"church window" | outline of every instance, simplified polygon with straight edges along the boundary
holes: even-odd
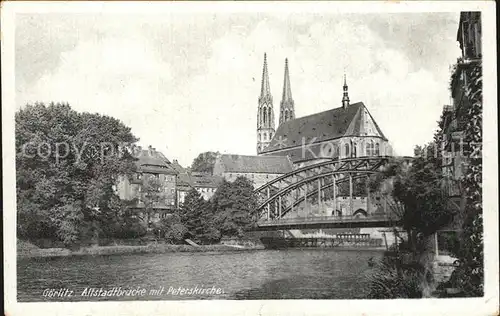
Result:
[[[357,157],[357,145],[354,141],[352,144],[352,157]]]
[[[380,147],[379,143],[376,143],[375,146],[375,155],[378,156],[380,155]]]
[[[270,134],[269,139],[271,140],[273,136],[273,134],[271,131]]]
[[[288,110],[285,110],[285,121],[289,120],[288,119]]]
[[[349,157],[350,153],[350,147],[348,143],[347,143],[344,145],[345,157]]]
[[[373,156],[375,153],[374,145],[373,141],[368,141],[366,145],[366,155],[369,156]]]
[[[267,112],[264,107],[263,111],[264,109],[263,122],[265,124],[266,124],[267,118]]]
[[[338,157],[339,155],[339,148],[337,144],[333,144],[333,156],[331,157]]]
[[[268,108],[268,118],[270,123],[272,123],[272,121],[271,108]]]

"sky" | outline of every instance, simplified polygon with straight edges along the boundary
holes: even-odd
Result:
[[[431,140],[444,104],[451,103],[448,88],[450,68],[460,53],[456,37],[459,13],[308,14],[286,13],[177,12],[169,14],[98,14],[94,13],[18,14],[16,18],[15,65],[17,108],[36,102],[67,102],[77,111],[97,112],[115,117],[131,128],[141,146],[151,145],[171,159],[177,159],[184,166],[188,166],[199,153],[206,151],[252,155],[256,154],[256,119],[264,53],[267,53],[271,89],[276,119],[282,94],[285,57],[289,62],[291,87],[297,118],[341,106],[343,75],[346,74],[351,103],[363,101],[398,155],[412,155],[414,146],[424,144]]]

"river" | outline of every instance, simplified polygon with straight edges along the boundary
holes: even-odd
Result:
[[[383,252],[370,250],[312,249],[290,249],[286,250],[272,250],[189,253],[142,254],[45,258],[18,259],[18,302],[43,301],[86,301],[109,300],[171,300],[194,299],[349,299],[364,298],[366,294],[365,274],[368,269],[368,259],[381,257]]]

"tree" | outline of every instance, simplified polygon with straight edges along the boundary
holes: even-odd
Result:
[[[157,225],[158,230],[161,232],[161,237],[167,241],[174,244],[181,243],[184,239],[184,237],[188,231],[187,231],[186,227],[182,224],[180,216],[176,214],[172,214],[167,217],[162,219]]]
[[[94,235],[98,230],[96,226],[107,213],[116,211],[110,204],[115,194],[113,188],[120,175],[131,174],[135,169],[134,159],[131,154],[131,147],[137,140],[132,134],[129,127],[112,117],[88,113],[79,113],[71,109],[68,104],[35,104],[26,106],[15,114],[16,150],[16,175],[18,214],[18,233],[21,238],[37,238],[41,236],[60,239],[68,245],[78,243]]]
[[[252,182],[244,177],[239,177],[232,183],[228,182],[224,180],[219,186],[213,197],[213,206],[215,210],[216,221],[220,230],[222,235],[227,236],[233,236],[242,237],[245,231],[257,222],[257,217],[256,211],[257,207],[257,201]]]
[[[216,158],[219,154],[219,152],[213,152],[209,151],[200,154],[195,158],[193,162],[191,167],[191,171],[198,172],[200,172],[212,174],[213,172],[214,165],[216,161]]]
[[[436,153],[437,147],[435,143],[431,143],[424,147],[415,147],[415,158],[409,163],[402,159],[396,161],[386,166],[384,171],[377,177],[371,177],[370,189],[379,191],[385,195],[391,209],[400,220],[403,228],[407,233],[409,250],[417,257],[422,254],[421,241],[449,223],[453,217],[453,212],[448,208],[446,196],[442,190],[442,176],[440,162]]]
[[[149,229],[151,228],[152,222],[152,218],[155,208],[161,200],[162,196],[162,187],[161,183],[158,178],[153,175],[147,174],[149,175],[144,175],[140,191],[140,200],[144,206],[145,219]]]
[[[181,223],[187,228],[186,236],[197,242],[204,243],[210,243],[218,240],[220,237],[219,231],[215,226],[213,214],[211,206],[209,202],[205,201],[199,192],[194,188],[189,191],[185,198],[185,200],[180,209],[180,217]]]

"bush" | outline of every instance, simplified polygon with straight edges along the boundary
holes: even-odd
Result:
[[[424,276],[422,269],[414,267],[410,268],[400,269],[389,263],[385,262],[378,262],[371,272],[368,276],[368,287],[369,289],[368,298],[373,299],[413,298],[423,298],[423,287],[422,283]]]

